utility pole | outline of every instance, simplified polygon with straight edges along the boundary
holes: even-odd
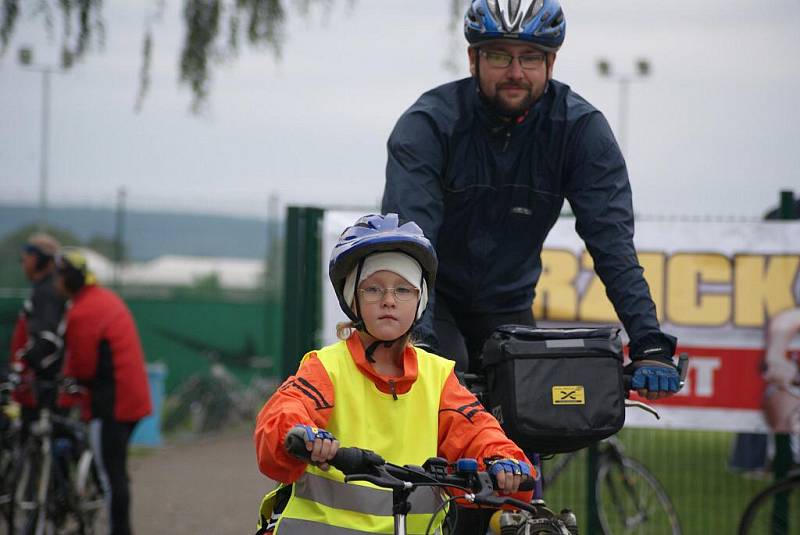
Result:
[[[113,247],[113,274],[112,283],[115,289],[118,290],[122,287],[122,266],[124,262],[124,221],[125,209],[126,191],[124,187],[120,187],[118,191],[116,217],[115,231]]]
[[[39,226],[40,230],[44,231],[47,221],[47,194],[48,172],[49,140],[50,106],[50,70],[45,67],[42,71],[42,109],[40,143],[41,149],[39,209],[40,207]]]
[[[617,134],[623,155],[627,153],[627,136],[630,84],[635,81],[641,81],[650,75],[651,71],[651,65],[648,59],[642,58],[635,62],[633,73],[615,73],[611,64],[607,59],[601,59],[597,61],[597,68],[600,76],[617,82],[619,86],[618,95],[618,115]]]
[[[40,231],[44,231],[47,224],[47,206],[49,144],[50,116],[50,76],[54,69],[49,65],[33,65],[33,49],[25,47],[18,51],[18,61],[26,70],[42,73],[42,89],[41,93],[42,103],[40,134],[40,159],[39,188],[39,209],[38,226]]]

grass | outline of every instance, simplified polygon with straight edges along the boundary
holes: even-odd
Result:
[[[758,479],[732,471],[728,467],[728,460],[735,437],[735,433],[700,431],[626,429],[618,435],[624,445],[626,455],[640,461],[653,473],[666,489],[678,512],[685,535],[717,533],[735,534],[739,519],[750,498],[769,484],[770,479]],[[554,484],[544,492],[548,503],[554,510],[568,505],[577,513],[582,533],[589,533],[586,524],[586,497],[587,481],[585,453],[581,453]],[[800,527],[791,526],[794,534]]]

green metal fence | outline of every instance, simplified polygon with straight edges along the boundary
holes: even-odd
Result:
[[[123,292],[123,297],[134,315],[148,362],[162,362],[167,365],[166,392],[170,393],[190,376],[205,373],[215,364],[221,364],[245,385],[255,376],[271,376],[277,374],[281,344],[280,317],[282,313],[281,304],[275,299],[268,299],[260,292],[232,297],[222,295],[212,298],[193,297],[185,292],[178,297],[166,292],[165,296],[153,297],[131,296]],[[9,348],[13,326],[27,290],[3,291],[0,297],[0,347]]]
[[[729,461],[736,437],[735,433],[709,431],[692,431],[637,429],[625,429],[618,434],[624,448],[625,455],[642,463],[661,483],[675,507],[685,535],[734,534],[740,517],[749,500],[760,490],[766,487],[772,479],[768,469],[743,472],[730,466]],[[547,503],[554,507],[571,507],[576,513],[583,533],[593,533],[588,528],[587,494],[589,474],[587,469],[586,452],[582,451],[579,455],[545,492]],[[642,528],[629,533],[662,533],[653,529]],[[544,463],[544,471],[559,461],[557,457]],[[792,533],[800,533],[800,526],[794,526]]]
[[[321,266],[321,224],[324,213],[323,209],[308,207],[289,207],[287,213],[285,248],[284,255],[283,340],[280,376],[284,378],[292,374],[296,369],[300,359],[305,353],[318,347],[320,339],[319,332],[322,320]]]

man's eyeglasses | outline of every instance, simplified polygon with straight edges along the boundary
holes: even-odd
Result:
[[[394,297],[397,301],[406,302],[416,298],[418,295],[420,290],[418,288],[403,286],[392,288],[383,288],[375,286],[371,286],[357,290],[361,293],[365,302],[370,303],[377,303],[383,300],[384,297],[387,292],[391,292]]]
[[[486,60],[489,66],[497,68],[508,68],[516,57],[522,69],[537,69],[543,65],[547,56],[543,53],[536,52],[515,56],[503,52],[479,49],[479,52]]]

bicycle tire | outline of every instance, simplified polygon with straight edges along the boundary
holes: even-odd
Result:
[[[19,474],[14,499],[14,529],[22,535],[34,535],[54,533],[54,528],[42,520],[47,516],[39,497],[41,491],[43,472],[42,468],[45,464],[40,457],[40,451],[36,449],[27,451],[19,468]],[[49,486],[50,478],[46,476],[44,484]]]
[[[77,506],[80,512],[81,522],[81,535],[91,535],[105,533],[108,528],[108,522],[105,498],[97,467],[93,453],[88,448],[81,453],[77,465],[75,480],[75,488],[78,499]]]
[[[623,457],[619,460],[607,456],[601,458],[595,488],[598,516],[604,535],[646,534],[651,535],[682,535],[682,529],[675,509],[666,491],[654,475],[639,462],[631,458]]]
[[[739,535],[757,535],[761,534],[778,535],[791,535],[800,534],[800,472],[785,479],[771,485],[759,493],[750,501],[741,518],[738,531]],[[777,518],[777,525],[772,525],[773,519],[773,500],[775,496],[784,492],[787,493],[787,516]]]
[[[2,444],[2,449],[0,449],[0,522],[7,527],[7,530],[10,534],[12,527],[13,502],[15,483],[14,451],[5,444]]]

